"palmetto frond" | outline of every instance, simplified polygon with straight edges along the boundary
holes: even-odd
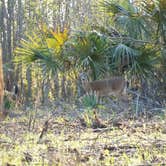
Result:
[[[136,48],[129,46],[125,44],[120,43],[113,47],[112,46],[110,57],[111,60],[112,58],[110,65],[112,65],[112,70],[116,72],[119,70],[122,70],[121,73],[124,68],[126,72],[130,75],[136,75],[140,77],[146,77],[152,75],[154,67],[158,62],[157,54],[156,56],[157,51],[154,47],[154,50],[151,45],[144,45]]]
[[[121,63],[122,62],[125,60],[127,60],[129,65],[129,62],[132,63],[133,63],[137,56],[139,56],[140,52],[139,51],[127,46],[128,45],[122,44],[121,43],[117,45],[114,49],[113,55],[112,58],[113,56],[113,61]]]
[[[51,37],[47,37],[46,40],[46,41],[48,48],[54,49],[54,50],[57,54],[61,52],[59,51],[61,51],[64,44],[67,40],[68,38],[68,30],[66,29],[64,29],[63,33],[62,31],[61,33],[59,29],[57,32],[55,32],[51,30],[50,31]]]
[[[118,4],[117,1],[107,0],[106,0],[100,4],[102,6],[104,10],[105,8],[104,12],[111,13],[112,15],[112,17],[110,18],[114,19],[114,22],[115,24],[123,34],[125,34],[133,38],[138,39],[142,38],[146,35],[147,37],[149,34],[149,32],[146,27],[147,27],[148,23],[145,19],[141,14],[142,14],[137,7],[132,5],[130,2],[124,0],[122,4]],[[122,8],[122,6],[124,2],[125,2],[125,4]]]
[[[121,6],[117,1],[113,0],[105,0],[102,2],[100,2],[101,8],[102,6],[103,11],[113,15],[114,17],[117,13],[118,14],[129,16],[135,16],[133,15],[132,15],[131,11],[128,10],[123,7],[122,8],[122,4]]]
[[[135,75],[146,78],[146,77],[154,75],[153,74],[153,73],[155,65],[159,63],[159,57],[157,55],[157,50],[151,46],[145,45],[146,46],[142,46],[138,49],[140,50],[140,55],[136,57],[135,61],[134,62],[131,67],[131,70],[130,71],[132,75]]]
[[[19,55],[15,57],[15,62],[20,63],[27,63],[25,64],[34,63],[38,63],[42,68],[45,73],[49,73],[54,74],[59,68],[60,70],[62,65],[61,51],[64,44],[67,39],[67,30],[66,30],[63,32],[57,32],[57,33],[50,30],[51,31],[47,31],[48,34],[48,32],[53,36],[47,35],[42,36],[34,33],[31,35],[27,35],[27,39],[21,41],[20,47],[16,48],[15,53],[17,55]]]
[[[76,57],[77,61],[76,65],[78,66],[82,66],[84,68],[91,68],[91,69],[93,72],[93,79],[97,79],[96,78],[98,74],[99,76],[106,66],[105,61],[106,57],[106,53],[108,50],[109,45],[108,44],[107,38],[103,35],[100,34],[96,32],[92,32],[82,33],[83,32],[76,34],[73,40],[72,46],[73,50],[73,54],[72,56]]]

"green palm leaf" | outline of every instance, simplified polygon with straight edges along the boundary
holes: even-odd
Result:
[[[150,34],[146,27],[148,26],[148,23],[144,16],[143,18],[142,15],[142,14],[137,7],[132,5],[130,2],[126,1],[124,7],[122,7],[124,0],[122,4],[118,4],[116,1],[106,0],[105,0],[101,5],[104,10],[104,12],[111,13],[112,15],[111,19],[113,19],[115,24],[115,26],[117,26],[121,32],[127,35],[136,39],[143,39],[146,33],[146,37],[149,36],[150,36]]]
[[[106,68],[105,60],[106,58],[106,53],[108,50],[109,45],[106,37],[96,32],[90,32],[84,33],[86,32],[76,33],[72,40],[74,41],[70,44],[72,48],[72,55],[77,61],[76,63],[77,67],[81,66],[82,68],[86,69],[90,68],[93,72],[93,79],[96,79]]]

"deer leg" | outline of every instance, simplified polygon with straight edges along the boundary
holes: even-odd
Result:
[[[103,103],[103,96],[99,96],[98,99],[98,103],[101,104]]]
[[[119,96],[119,103],[122,109],[124,110],[128,110],[129,106],[129,102],[128,97],[126,94],[122,94],[122,92]]]
[[[96,98],[97,103],[100,104],[101,98],[101,96],[100,96],[98,91],[94,91],[94,94]]]

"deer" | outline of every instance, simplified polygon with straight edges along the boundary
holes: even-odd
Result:
[[[99,80],[91,81],[87,81],[89,80],[87,74],[85,73],[80,73],[80,78],[83,88],[84,89],[86,93],[93,92],[91,93],[95,93],[100,97],[109,96],[113,96],[123,100],[125,97],[126,99],[126,91],[127,83],[124,78],[120,76],[116,76],[108,79]]]

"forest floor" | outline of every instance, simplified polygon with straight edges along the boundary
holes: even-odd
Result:
[[[118,165],[116,166],[127,165],[135,166],[138,165],[166,165],[166,113],[164,109],[162,115],[146,116],[141,115],[136,117],[129,111],[116,112],[110,111],[110,108],[103,106],[99,106],[98,108],[86,110],[82,109],[78,109],[76,105],[64,103],[65,104],[50,108],[46,107],[26,110],[27,111],[15,111],[4,120],[0,122],[0,166],[21,166],[28,165],[33,166],[40,165],[45,166],[49,165],[52,166],[56,165],[65,166],[103,166]]]

